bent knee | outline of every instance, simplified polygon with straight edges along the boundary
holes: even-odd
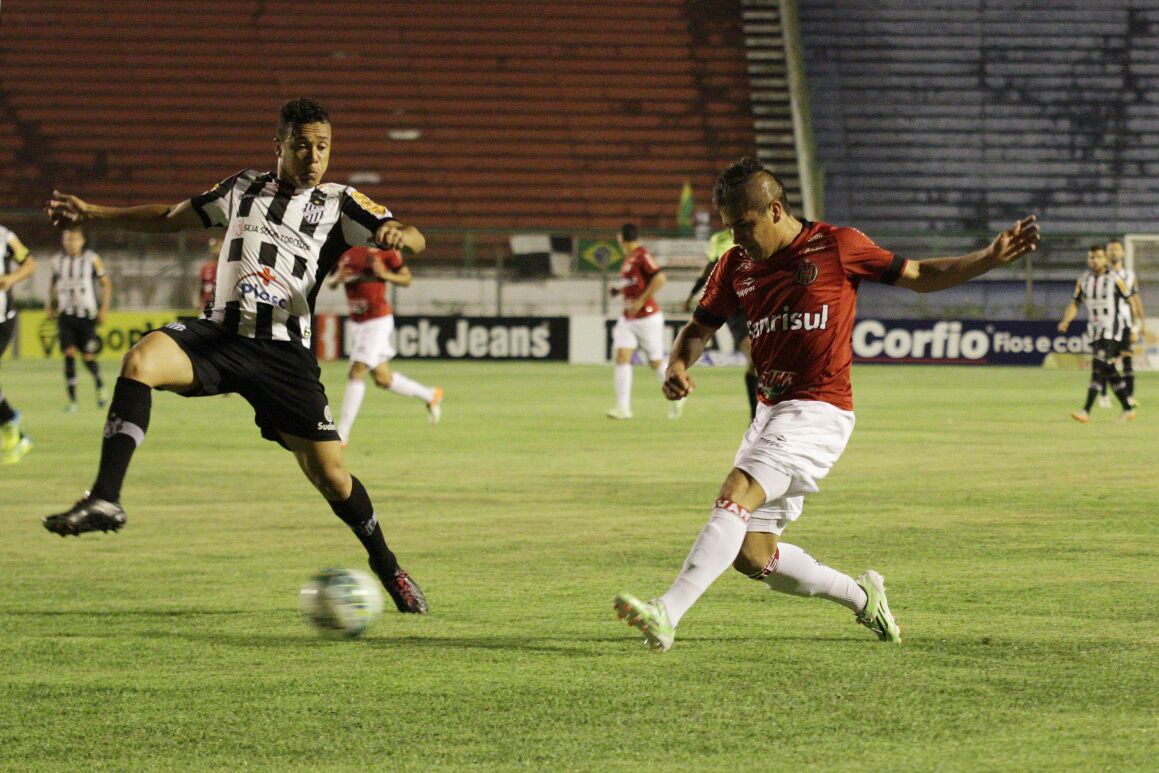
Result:
[[[306,470],[307,477],[319,492],[329,501],[343,501],[349,497],[352,489],[352,478],[342,463],[335,464],[313,465]]]
[[[755,579],[765,571],[776,548],[776,542],[770,549],[767,545],[751,543],[747,541],[742,546],[733,563],[733,568],[740,573],[748,577]]]

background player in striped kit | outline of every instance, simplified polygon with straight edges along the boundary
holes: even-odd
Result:
[[[48,318],[57,317],[60,344],[64,359],[64,371],[68,401],[65,410],[72,413],[78,410],[76,387],[76,358],[78,353],[94,381],[97,406],[104,407],[107,403],[107,394],[97,359],[100,345],[95,328],[106,319],[111,300],[112,285],[100,256],[86,247],[84,231],[79,227],[65,229],[61,238],[63,251],[54,256],[52,263],[52,279],[46,309]]]
[[[1078,312],[1080,302],[1085,303],[1088,315],[1086,332],[1092,346],[1092,372],[1084,408],[1069,415],[1083,424],[1089,422],[1089,413],[1105,382],[1109,382],[1123,409],[1120,420],[1133,420],[1137,415],[1127,399],[1127,389],[1114,364],[1124,332],[1130,328],[1122,314],[1127,295],[1125,281],[1115,272],[1110,270],[1104,247],[1100,244],[1089,247],[1087,259],[1088,269],[1077,279],[1072,300],[1068,305],[1058,326],[1060,332],[1065,333]]]
[[[13,307],[9,289],[33,275],[36,265],[29,251],[12,231],[0,225],[0,357],[4,353],[15,331],[16,321],[16,311]],[[0,464],[10,464],[18,462],[32,447],[31,439],[21,430],[21,413],[13,408],[0,386]]]
[[[307,478],[364,545],[370,564],[401,612],[426,613],[427,601],[387,545],[370,498],[360,481],[347,471],[316,361],[310,349],[311,323],[318,284],[347,248],[372,242],[383,248],[425,250],[426,240],[416,228],[399,222],[392,213],[349,186],[323,182],[332,145],[329,113],[314,100],[296,99],[283,104],[273,143],[277,173],[243,170],[202,194],[173,205],[158,204],[130,207],[108,207],[90,204],[72,195],[55,192],[45,211],[58,227],[90,222],[135,231],[174,232],[200,227],[226,227],[226,239],[219,257],[214,304],[201,319],[174,323],[145,335],[125,357],[104,431],[99,470],[91,491],[69,510],[44,518],[44,527],[61,536],[120,529],[127,519],[120,503],[121,488],[133,454],[146,435],[154,388],[190,397],[237,392],[252,405],[262,436],[290,450]]]
[[[1124,282],[1127,292],[1126,302],[1122,304],[1121,312],[1127,321],[1120,342],[1120,358],[1123,368],[1123,378],[1127,391],[1128,400],[1134,408],[1137,404],[1134,395],[1135,382],[1133,364],[1133,347],[1136,342],[1146,340],[1146,319],[1135,273],[1124,264],[1125,251],[1122,242],[1114,239],[1106,244],[1106,254],[1112,271],[1116,272]],[[1103,393],[1107,392],[1105,383]]]
[[[349,442],[350,433],[365,394],[365,376],[369,372],[378,386],[401,395],[421,399],[427,407],[430,423],[437,423],[441,417],[442,388],[426,386],[392,370],[389,363],[396,353],[391,340],[394,329],[394,317],[386,292],[388,283],[407,288],[412,283],[412,276],[400,251],[355,247],[345,253],[339,261],[337,273],[331,278],[331,286],[344,285],[353,324],[353,344],[350,357],[351,363],[338,429],[343,447]]]

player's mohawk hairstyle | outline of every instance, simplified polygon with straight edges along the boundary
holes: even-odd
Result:
[[[293,126],[314,123],[330,123],[329,112],[318,102],[309,98],[302,97],[287,101],[281,109],[277,130],[278,136],[283,138],[287,136]]]
[[[763,210],[773,201],[779,201],[787,212],[789,208],[783,183],[772,171],[754,156],[746,156],[736,161],[721,172],[714,186],[713,193],[713,205],[718,209],[724,206],[734,206],[743,202]],[[749,186],[759,177],[767,177],[771,184],[765,188],[767,201],[751,200],[752,191]]]

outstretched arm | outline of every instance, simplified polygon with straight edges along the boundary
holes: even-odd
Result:
[[[895,284],[921,293],[934,292],[958,285],[983,274],[999,266],[1007,264],[1035,250],[1040,237],[1036,217],[1032,215],[1017,222],[1010,228],[1000,233],[988,247],[962,256],[935,258],[919,261],[909,261]]]
[[[0,291],[6,291],[18,283],[32,276],[35,271],[35,260],[24,245],[14,235],[10,235],[8,245],[16,256],[17,260],[21,261],[15,271],[8,274],[0,274]]]
[[[401,287],[409,287],[413,278],[409,268],[405,265],[401,266],[397,271],[392,271],[386,267],[381,259],[377,259],[371,264],[376,277],[386,282],[395,284]]]
[[[168,233],[203,227],[201,219],[188,200],[175,205],[153,204],[128,207],[110,207],[88,203],[76,196],[54,190],[52,198],[47,202],[45,211],[54,225],[63,228],[78,226],[117,228],[139,232]]]
[[[1076,316],[1078,311],[1078,306],[1077,302],[1073,301],[1066,307],[1062,320],[1059,323],[1058,328],[1059,332],[1064,333],[1066,332],[1070,324]]]
[[[670,400],[678,400],[690,394],[695,387],[695,382],[687,373],[687,369],[699,360],[708,342],[715,333],[716,329],[693,319],[682,328],[675,339],[666,372],[666,377],[662,387],[665,396]]]

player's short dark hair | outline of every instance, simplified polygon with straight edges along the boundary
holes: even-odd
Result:
[[[748,204],[748,208],[762,210],[766,208],[774,201],[779,202],[786,212],[790,212],[783,182],[766,166],[754,156],[746,156],[736,161],[721,172],[714,186],[713,193],[713,204],[718,209],[725,207],[734,207],[740,204]],[[750,200],[750,184],[755,180],[765,175],[771,182],[767,201],[758,200],[754,201]]]
[[[293,127],[313,123],[330,123],[329,112],[318,102],[309,98],[301,97],[287,101],[282,107],[277,127],[277,137],[282,138],[288,137]]]
[[[62,230],[66,233],[73,232],[78,233],[81,237],[86,237],[84,229],[82,225],[77,223],[75,223],[64,226]]]
[[[1088,253],[1099,251],[1105,251],[1105,245],[1096,243],[1089,246],[1088,249]]]
[[[633,242],[638,240],[638,229],[636,225],[632,223],[624,223],[620,229],[620,236],[623,241],[628,242]]]

